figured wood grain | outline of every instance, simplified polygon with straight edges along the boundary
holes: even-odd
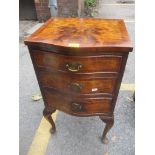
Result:
[[[78,72],[78,73],[82,73],[99,72],[118,72],[120,68],[122,57],[121,55],[110,55],[92,56],[87,57],[81,56],[83,57],[77,56],[67,56],[53,53],[40,51],[35,51],[33,52],[32,52],[34,59],[35,63],[39,66],[49,67],[54,69],[70,72],[66,67],[66,64],[73,63],[78,63],[82,65],[82,66]]]
[[[46,45],[58,47],[83,48],[104,48],[104,50],[109,49],[115,47],[116,49],[121,47],[124,48],[124,52],[127,51],[127,52],[132,50],[132,45],[127,31],[124,23],[123,20],[106,19],[88,18],[51,18],[37,31],[30,36],[25,39],[25,43],[28,45]]]
[[[43,71],[39,71],[39,76],[41,84],[45,87],[54,88],[65,92],[71,94],[69,93],[73,93],[77,94],[78,93],[83,94],[102,93],[113,94],[117,78],[115,77],[104,77],[99,75],[96,77],[90,77],[89,75],[85,76],[82,76],[81,74],[80,78],[76,76],[71,76],[67,74],[59,72],[53,72]],[[81,88],[82,89],[78,89],[78,87],[74,86],[74,84],[78,84]],[[71,87],[72,85],[75,87]]]
[[[128,53],[132,51],[132,45],[123,20],[102,19],[80,18],[50,18],[43,26],[30,36],[25,39],[25,42],[28,46],[30,54],[44,101],[45,107],[43,113],[45,117],[50,122],[53,127],[53,132],[55,129],[55,125],[52,119],[51,114],[57,109],[72,115],[81,116],[100,116],[101,120],[107,124],[103,132],[102,138],[103,142],[107,141],[106,135],[114,123],[114,118],[113,114],[117,99],[128,56]]]
[[[60,93],[52,89],[48,89],[44,88],[45,94],[46,94],[45,97],[47,101],[47,104],[49,108],[51,107],[62,111],[73,115],[84,116],[96,115],[101,114],[107,115],[111,113],[111,103],[112,99],[110,98],[101,97],[95,98],[91,98],[93,97],[87,98],[73,97],[69,95],[63,94]],[[77,112],[73,110],[72,109],[72,103],[77,103],[81,105],[82,107],[82,109]]]

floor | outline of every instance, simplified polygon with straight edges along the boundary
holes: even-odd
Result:
[[[46,120],[42,116],[43,104],[43,100],[35,101],[32,100],[32,95],[40,93],[38,85],[28,51],[27,47],[23,43],[23,37],[28,34],[33,32],[36,28],[40,26],[37,21],[20,21],[20,46],[19,50],[20,62],[20,147],[19,154],[22,155],[90,155],[134,155],[135,153],[134,149],[135,143],[134,144],[135,124],[134,120],[135,108],[135,104],[132,100],[133,90],[130,86],[134,85],[134,80],[135,76],[134,71],[134,52],[130,53],[125,72],[122,83],[127,84],[124,89],[120,91],[117,102],[116,106],[115,115],[115,123],[108,136],[110,140],[109,144],[105,145],[101,143],[100,139],[104,126],[105,126],[98,117],[89,117],[81,119],[77,117],[71,116],[58,111],[54,114],[57,130],[56,134],[52,135],[51,136],[49,132],[50,126]],[[123,2],[118,1],[114,0],[100,0],[99,13],[96,17],[105,18],[121,18],[125,19],[127,28],[131,37],[133,44],[134,42],[134,5],[133,1],[127,0]]]

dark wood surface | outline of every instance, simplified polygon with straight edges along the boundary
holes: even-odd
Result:
[[[101,120],[107,124],[103,132],[102,139],[103,143],[107,143],[106,134],[114,124],[114,118],[113,114],[126,63],[128,57],[128,53],[133,49],[123,21],[121,20],[88,19],[70,18],[52,18],[44,24],[41,28],[25,40],[25,44],[28,44],[29,50],[36,74],[43,98],[45,106],[43,113],[44,117],[52,124],[52,132],[56,131],[55,125],[52,119],[51,114],[57,109],[66,113],[77,116],[100,116]]]
[[[34,60],[38,67],[39,66],[44,66],[59,70],[70,72],[70,70],[65,66],[68,65],[72,65],[77,64],[81,65],[81,69],[80,67],[78,73],[82,73],[97,72],[118,72],[120,68],[122,57],[123,56],[115,55],[109,55],[91,56],[69,56],[68,58],[68,56],[52,53],[45,52],[41,51],[35,51],[31,54],[33,54]]]
[[[96,74],[99,76],[93,77],[88,76],[90,75],[85,76],[81,75],[80,78],[76,76],[72,75],[73,76],[66,74],[68,73],[55,72],[39,71],[39,77],[43,86],[46,87],[58,89],[70,94],[71,93],[89,94],[94,93],[102,93],[113,94],[114,90],[114,87],[116,84],[117,77],[109,76],[110,77],[106,77]]]
[[[89,98],[78,96],[79,97],[71,96],[71,95],[58,92],[53,89],[44,88],[44,89],[46,96],[49,109],[51,107],[70,114],[78,116],[91,116],[92,114],[97,115],[108,115],[110,112],[111,114],[111,104],[112,98],[101,96],[103,97],[94,97],[96,98],[90,97]],[[77,104],[74,104],[75,103]]]

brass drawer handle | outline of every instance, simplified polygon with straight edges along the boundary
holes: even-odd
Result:
[[[82,69],[82,65],[79,63],[67,63],[66,66],[67,69],[72,72],[76,72],[80,70],[81,67]]]
[[[78,83],[71,83],[68,85],[70,89],[76,91],[80,91],[83,87],[84,86]]]
[[[71,110],[75,112],[79,112],[83,110],[81,109],[83,109],[81,104],[79,103],[74,102],[72,103],[71,104]]]

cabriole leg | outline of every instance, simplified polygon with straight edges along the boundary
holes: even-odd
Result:
[[[52,116],[52,112],[53,113],[57,110],[53,109],[55,110],[47,110],[46,107],[43,111],[43,115],[46,119],[51,125],[52,127],[50,131],[51,133],[55,133],[56,129],[55,124],[53,120],[51,114]]]
[[[114,117],[113,116],[108,118],[104,117],[105,116],[100,116],[100,118],[105,124],[106,122],[106,125],[102,135],[102,138],[101,139],[104,144],[107,144],[109,142],[107,136],[108,131],[111,129],[114,123]]]

